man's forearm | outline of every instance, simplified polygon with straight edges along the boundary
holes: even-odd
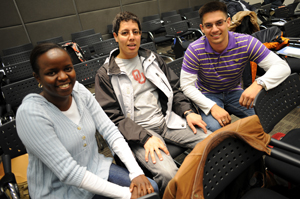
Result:
[[[197,106],[199,106],[204,113],[207,114],[209,113],[212,106],[216,103],[203,95],[195,86],[194,84],[196,80],[197,76],[198,75],[192,74],[191,74],[182,70],[181,73],[180,82],[181,88],[185,96],[186,96],[192,100]]]
[[[285,80],[290,74],[291,72],[290,68],[287,63],[274,53],[272,52],[270,52],[268,56],[259,63],[258,65],[266,71],[266,73],[258,79],[261,79],[264,83],[266,87],[266,91],[275,87]]]

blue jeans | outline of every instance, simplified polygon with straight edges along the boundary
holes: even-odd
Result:
[[[145,160],[145,151],[144,147],[138,144],[131,144],[130,146],[139,164],[141,165],[149,171],[150,171],[154,179],[158,185],[160,189],[160,194],[162,195],[168,183],[175,175],[178,169],[171,156],[165,154],[162,150],[161,152],[163,159],[162,161],[159,160],[157,154],[155,153],[156,162],[154,165],[151,158],[149,154],[149,160],[147,163]],[[201,129],[196,127],[197,131],[197,134],[194,134],[188,125],[183,129],[168,129],[165,123],[162,126],[153,128],[146,128],[152,135],[157,137],[161,139],[164,143],[166,142],[170,143],[187,148],[193,149],[196,145],[198,143],[207,137],[211,133],[209,130],[206,135]]]
[[[109,173],[108,181],[121,186],[126,187],[130,187],[131,181],[129,177],[129,173],[127,169],[114,164],[111,164],[110,168]],[[155,181],[149,178],[148,178],[155,192],[159,194],[159,190],[157,185]],[[108,197],[97,195],[96,195],[92,198],[95,199],[109,199]]]
[[[208,94],[204,94],[205,96],[215,102],[219,106],[224,109],[230,114],[232,114],[240,118],[242,118],[250,116],[255,114],[254,109],[252,108],[247,109],[247,108],[240,105],[239,102],[240,97],[244,90],[240,90],[236,91],[226,92],[215,94],[210,93]],[[207,125],[207,129],[211,130],[213,132],[217,130],[222,127],[219,123],[210,113],[207,115],[202,111],[201,110],[201,115],[203,120]]]

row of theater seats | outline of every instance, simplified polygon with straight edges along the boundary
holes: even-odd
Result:
[[[262,25],[266,27],[266,28],[272,26],[278,26],[284,32],[284,36],[291,37],[298,37],[300,34],[299,30],[296,25],[297,21],[295,21],[299,16],[299,15],[296,11],[300,5],[299,2],[295,2],[283,7],[275,8],[271,8],[271,4],[263,5],[257,3],[255,6],[257,10],[256,11],[258,18],[262,20]]]
[[[153,41],[156,45],[164,42],[170,42],[172,45],[172,50],[171,54],[174,54],[176,58],[182,57],[189,44],[194,40],[198,38],[203,35],[202,31],[201,31],[199,26],[200,22],[198,11],[201,5],[193,8],[189,7],[190,8],[179,9],[178,11],[174,10],[153,15],[143,17],[142,24],[141,23],[143,33],[146,33],[146,41]]]

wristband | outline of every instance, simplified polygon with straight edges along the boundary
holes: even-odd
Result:
[[[185,118],[190,114],[195,112],[193,110],[189,110],[184,113],[184,116]]]

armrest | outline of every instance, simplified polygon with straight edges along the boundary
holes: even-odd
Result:
[[[279,18],[271,18],[271,21],[274,22],[278,21],[287,22],[285,19]]]
[[[142,31],[142,33],[147,33],[151,40],[153,41],[154,39],[154,34],[153,36],[152,32],[148,31]]]
[[[285,37],[291,40],[288,41],[290,42],[288,43],[293,42],[299,43],[300,41],[300,37]]]
[[[159,56],[163,57],[161,58],[165,58],[168,59],[171,63],[171,61],[175,61],[174,60],[172,57],[159,53]]]
[[[203,36],[204,35],[202,31],[200,29],[194,28],[190,28],[187,30],[195,32],[200,33],[200,36]]]
[[[177,36],[173,35],[170,35],[168,34],[164,36],[174,38]]]
[[[5,154],[3,156],[2,154],[2,159],[4,171],[4,175],[1,179],[0,181],[0,185],[1,189],[8,186],[9,183],[16,183],[15,175],[11,172],[11,160],[9,155]]]

